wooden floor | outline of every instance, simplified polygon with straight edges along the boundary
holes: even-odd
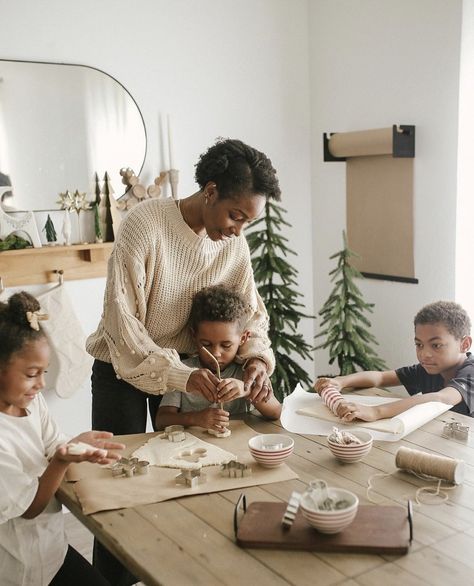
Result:
[[[69,544],[73,547],[84,557],[92,564],[93,536],[91,532],[75,518],[70,512],[64,514],[65,526]],[[135,586],[145,586],[141,581]]]

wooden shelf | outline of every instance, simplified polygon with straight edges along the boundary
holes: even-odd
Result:
[[[44,246],[40,248],[33,248],[4,251],[0,252],[0,276],[5,287],[42,284],[58,281],[57,271],[62,269],[64,280],[75,280],[102,277],[106,275],[107,263],[113,247],[113,242],[106,243],[82,244],[67,246]]]

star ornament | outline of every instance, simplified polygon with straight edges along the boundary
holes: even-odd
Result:
[[[73,194],[68,190],[64,193],[60,193],[60,199],[57,203],[61,204],[61,209],[71,212],[74,211],[78,213],[81,211],[91,209],[91,203],[86,200],[86,193],[80,193],[77,189]]]

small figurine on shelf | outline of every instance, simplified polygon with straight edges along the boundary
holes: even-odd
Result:
[[[139,183],[139,179],[131,168],[123,168],[119,171],[122,178],[122,183],[128,187],[126,192],[127,198],[122,198],[117,202],[117,206],[121,211],[128,210],[135,205],[148,198],[159,198],[161,195],[162,185],[165,181],[168,175],[167,171],[163,171],[154,179],[154,183],[146,188],[141,184]]]
[[[54,224],[49,214],[48,213],[46,222],[42,230],[46,235],[47,242],[52,245],[56,244],[57,240],[57,234],[55,229]]]
[[[64,244],[68,247],[71,243],[71,234],[72,230],[71,230],[70,211],[68,210],[64,210],[64,216],[62,228],[62,235],[64,239]]]

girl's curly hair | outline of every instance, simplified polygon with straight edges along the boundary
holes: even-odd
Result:
[[[40,326],[38,331],[32,328],[27,318],[27,312],[34,312],[40,310],[40,304],[37,299],[27,292],[23,291],[11,296],[6,303],[0,301],[0,365],[5,365],[10,359],[13,354],[21,350],[26,344],[46,336]]]

